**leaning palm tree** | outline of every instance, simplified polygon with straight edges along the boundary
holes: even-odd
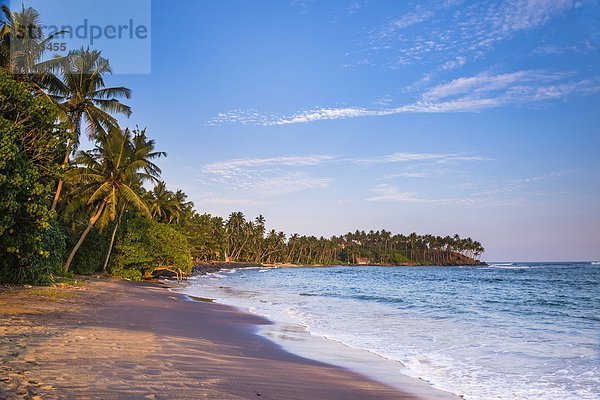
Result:
[[[161,172],[160,168],[151,161],[157,158],[165,157],[167,153],[155,151],[155,141],[147,138],[145,129],[143,130],[137,129],[133,131],[133,137],[129,147],[130,151],[128,156],[131,161],[131,168],[137,167],[144,171],[136,176],[140,181],[134,183],[136,188],[141,188],[143,181],[151,181],[158,182]],[[122,217],[128,203],[120,204],[118,215],[115,221],[103,267],[103,272],[106,273],[117,232],[121,223]],[[127,134],[128,128],[125,134]]]
[[[86,227],[77,243],[71,252],[64,266],[64,271],[68,271],[74,257],[92,228],[97,224],[102,227],[106,226],[117,217],[119,205],[125,204],[134,208],[150,218],[150,212],[146,204],[139,195],[140,185],[148,176],[140,159],[132,156],[132,150],[131,133],[127,130],[112,129],[108,134],[99,135],[96,147],[92,150],[80,152],[75,159],[75,168],[68,171],[67,178],[76,188],[76,193],[84,199],[90,211],[90,216]]]
[[[118,99],[123,98],[129,99],[131,95],[130,89],[123,87],[106,87],[104,76],[112,73],[109,61],[101,56],[99,51],[82,48],[71,52],[65,57],[55,63],[55,75],[49,74],[45,76],[42,84],[46,91],[47,96],[56,104],[69,125],[71,135],[67,141],[65,158],[63,165],[67,166],[70,156],[78,146],[82,125],[85,124],[88,136],[93,139],[99,134],[104,134],[118,128],[118,123],[113,114],[131,115],[130,107],[121,103]],[[52,209],[56,209],[63,185],[63,180],[60,180],[53,200]]]

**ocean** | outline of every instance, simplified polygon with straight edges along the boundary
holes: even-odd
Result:
[[[183,292],[193,295],[212,298],[219,302],[243,308],[273,320],[276,324],[266,329],[265,334],[293,352],[318,359],[327,342],[355,353],[362,352],[371,355],[344,366],[369,374],[368,365],[384,367],[387,374],[374,373],[393,385],[394,374],[422,379],[435,388],[461,396],[468,400],[489,399],[600,399],[600,265],[589,263],[500,263],[482,267],[328,267],[244,269],[220,272],[191,278]],[[321,339],[320,345],[297,347],[298,338],[303,335]]]

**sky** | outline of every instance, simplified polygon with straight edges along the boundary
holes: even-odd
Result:
[[[160,162],[165,180],[171,189],[184,189],[199,211],[222,216],[240,210],[250,218],[264,214],[269,229],[328,236],[357,230],[386,229],[396,233],[460,234],[482,242],[486,249],[484,260],[600,260],[600,2],[595,0],[416,1],[354,0],[322,1],[315,0],[215,1],[180,0],[151,2],[151,49],[126,50],[129,60],[116,66],[109,85],[125,85],[133,89],[133,116],[122,120],[123,125],[145,127],[168,157]],[[106,51],[123,48],[117,41]],[[140,73],[124,74],[142,65]],[[145,70],[150,58],[151,71]]]

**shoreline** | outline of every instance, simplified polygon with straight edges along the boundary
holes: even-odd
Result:
[[[349,370],[289,353],[277,344],[258,334],[258,327],[270,324],[269,320],[221,304],[190,301],[185,294],[175,294],[164,285],[153,283],[135,284],[114,279],[90,279],[83,287],[65,288],[0,289],[0,358],[0,394],[10,399],[31,398],[101,398],[198,399],[246,399],[259,397],[269,399],[414,399],[418,398]]]
[[[272,325],[265,325],[260,327],[259,333],[294,354],[349,370],[413,396],[419,399],[436,400],[459,400],[464,398],[448,391],[433,387],[430,382],[401,372],[399,366],[403,365],[397,361],[365,349],[354,347],[343,342],[332,338],[298,330],[298,325],[294,326],[276,322]]]
[[[169,289],[174,293],[183,294],[193,301],[219,304],[236,309],[243,313],[267,320],[270,323],[257,325],[257,333],[280,347],[285,351],[308,359],[346,369],[420,399],[435,400],[458,400],[462,397],[450,392],[433,387],[429,382],[400,372],[401,363],[371,351],[352,346],[337,340],[308,332],[300,325],[275,320],[270,316],[259,313],[249,308],[224,302],[218,299],[199,294],[190,294],[185,291],[185,287],[191,285],[184,282],[183,287],[175,286]]]
[[[469,266],[471,267],[484,266],[490,265],[483,261],[473,260],[473,262],[461,263],[428,264],[414,263],[382,264],[368,263],[370,264],[314,264],[310,265],[287,263],[256,263],[252,262],[224,261],[220,261],[200,262],[195,264],[190,275],[190,276],[207,274],[224,270],[258,268],[310,268],[347,267],[365,268],[372,267],[427,267],[425,266],[438,267]],[[165,276],[165,278],[170,278],[170,276]]]

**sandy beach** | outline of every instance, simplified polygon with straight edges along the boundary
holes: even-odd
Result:
[[[219,304],[191,301],[186,296],[175,294],[156,284],[135,284],[114,279],[92,279],[80,286],[0,289],[0,398],[17,399],[84,399],[91,398],[114,399],[251,399],[409,399],[413,397],[349,371],[290,354],[275,344],[255,333],[256,326],[270,322]]]

